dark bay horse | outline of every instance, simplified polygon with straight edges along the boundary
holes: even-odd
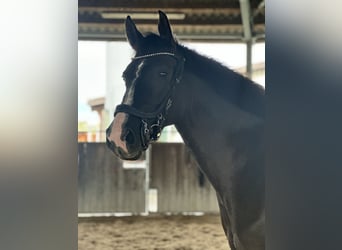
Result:
[[[179,44],[173,37],[168,19],[163,12],[159,12],[158,35],[151,33],[144,36],[137,29],[130,17],[126,19],[126,32],[129,43],[137,53],[124,72],[123,77],[126,83],[126,91],[121,104],[117,106],[113,121],[107,130],[107,146],[122,159],[131,160],[137,159],[148,146],[151,141],[157,140],[162,129],[166,126],[174,124],[181,135],[185,143],[192,151],[200,167],[216,190],[222,223],[231,250],[258,250],[265,249],[264,229],[265,219],[264,198],[264,120],[265,116],[264,97],[264,89],[250,80],[240,75],[209,58],[202,56]]]

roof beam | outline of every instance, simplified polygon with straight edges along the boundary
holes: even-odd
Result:
[[[253,17],[255,17],[259,14],[265,15],[265,2],[266,1],[262,0],[259,4],[257,8],[253,11]]]
[[[163,8],[163,11],[167,14],[170,12],[181,12],[186,14],[190,14],[195,15],[193,14],[202,15],[211,15],[216,14],[216,15],[220,14],[225,15],[232,15],[236,16],[240,15],[240,7],[234,8],[189,8],[181,7],[183,8],[166,7],[168,8]],[[107,12],[105,11],[112,12],[126,13],[133,12],[150,12],[157,13],[160,8],[161,7],[142,7],[142,6],[134,8],[132,7],[128,8],[127,6],[126,8],[120,7],[108,7],[88,6],[79,6],[78,9],[79,13],[90,12]]]

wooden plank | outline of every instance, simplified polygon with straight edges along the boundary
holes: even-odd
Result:
[[[219,212],[216,197],[216,193],[209,182],[206,177],[203,178],[197,165],[190,152],[186,148],[184,144],[176,143],[157,143],[152,145],[150,183],[150,187],[158,190],[158,212],[170,212],[174,213],[187,212],[206,212],[215,213]]]
[[[145,211],[145,169],[123,169],[121,160],[116,157],[109,151],[104,143],[78,143],[79,158],[78,171],[78,209],[79,213],[104,213],[125,212],[140,213]]]

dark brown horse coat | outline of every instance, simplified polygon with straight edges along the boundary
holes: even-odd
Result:
[[[142,36],[129,16],[126,21],[126,31],[129,42],[136,52],[135,57],[125,71],[124,76],[127,88],[122,104],[117,107],[114,120],[107,130],[107,143],[111,150],[123,159],[137,159],[150,142],[157,139],[162,128],[170,124],[174,124],[187,145],[192,151],[201,169],[208,178],[216,191],[221,214],[222,224],[231,249],[246,250],[258,250],[265,249],[264,228],[265,219],[264,200],[264,111],[264,89],[246,78],[221,65],[213,60],[200,55],[179,44],[174,40],[168,20],[165,14],[161,12],[158,26],[160,35],[150,34]]]

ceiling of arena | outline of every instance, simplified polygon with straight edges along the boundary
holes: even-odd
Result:
[[[78,34],[79,40],[97,40],[110,41],[125,40],[124,21],[127,15],[131,15],[132,18],[141,32],[153,32],[157,33],[158,10],[165,12],[168,16],[174,33],[178,39],[185,41],[238,42],[244,42],[248,41],[261,42],[265,40],[265,4],[264,0],[118,0],[114,1],[104,0],[79,0],[78,17]]]

